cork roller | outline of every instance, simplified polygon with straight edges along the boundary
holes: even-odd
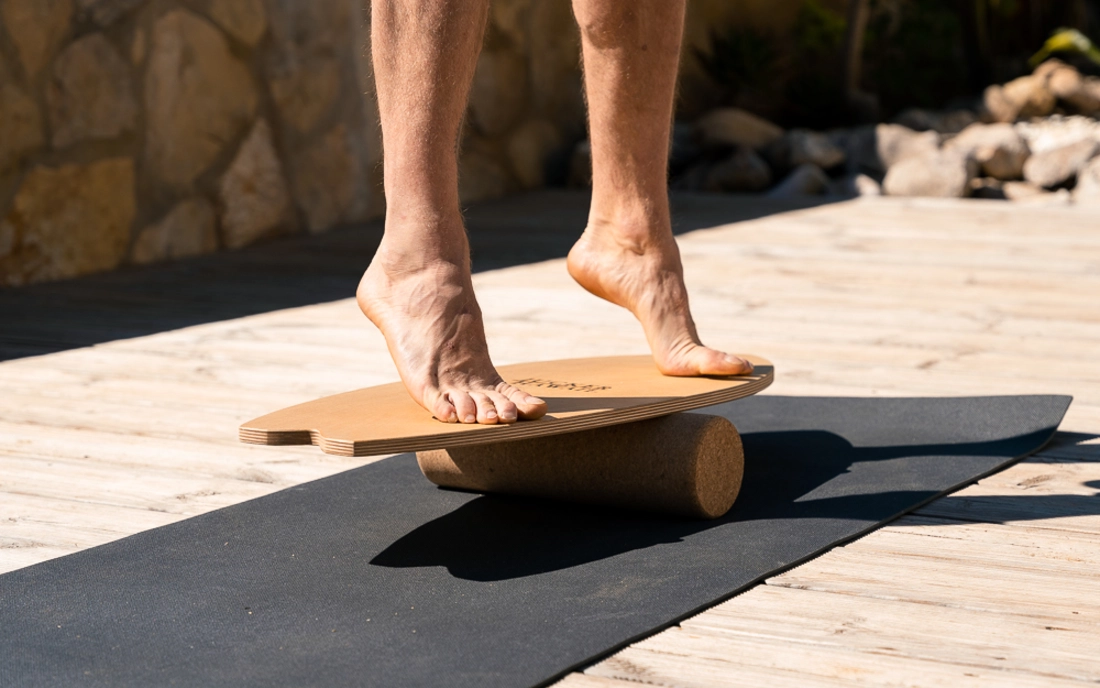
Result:
[[[547,437],[416,453],[422,473],[436,485],[467,490],[542,497],[644,510],[711,520],[725,514],[736,500],[744,472],[741,440],[734,426],[726,418],[698,413],[678,413],[659,418]]]

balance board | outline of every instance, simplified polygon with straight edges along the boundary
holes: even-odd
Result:
[[[743,467],[740,439],[730,421],[717,416],[678,413],[751,396],[773,382],[773,365],[762,357],[742,355],[754,364],[753,374],[727,377],[670,377],[661,374],[649,356],[601,357],[518,364],[497,368],[504,380],[547,401],[548,414],[537,420],[493,425],[441,424],[411,399],[401,382],[326,397],[271,413],[240,426],[242,442],[270,445],[315,444],[327,453],[353,457],[415,451],[422,471],[434,484],[458,489],[528,495],[635,508],[712,519],[730,509],[739,489]]]

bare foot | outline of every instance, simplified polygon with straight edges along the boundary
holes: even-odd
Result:
[[[472,288],[466,240],[459,224],[459,240],[452,232],[447,242],[441,232],[433,246],[396,247],[385,239],[360,282],[357,299],[361,309],[382,332],[404,383],[414,400],[443,422],[494,424],[541,417],[546,413],[546,403],[503,381],[490,360],[481,313]],[[441,246],[450,243],[452,250]]]
[[[650,227],[591,222],[568,256],[568,272],[579,284],[593,294],[630,310],[642,324],[659,370],[669,376],[734,375],[751,373],[753,368],[748,361],[702,345],[691,317],[678,247],[670,232],[653,232]]]

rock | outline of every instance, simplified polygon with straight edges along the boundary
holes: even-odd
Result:
[[[529,43],[529,21],[531,0],[496,0],[490,4],[490,10],[491,22],[496,29],[507,38],[513,49],[520,50],[525,50]]]
[[[527,47],[530,101],[534,111],[556,124],[567,138],[584,135],[586,118],[579,58],[580,52],[579,34],[569,3],[540,1],[529,3],[527,23],[530,28]]]
[[[220,181],[218,191],[221,213],[221,223],[225,245],[229,248],[239,248],[286,228],[292,221],[292,204],[287,182],[273,143],[270,126],[261,119],[242,143],[234,159]]]
[[[469,104],[471,123],[481,133],[487,136],[496,136],[507,132],[517,121],[527,107],[527,64],[517,53],[505,50],[487,51],[481,54],[472,84]]]
[[[776,186],[767,192],[766,196],[770,198],[792,198],[809,195],[820,195],[826,192],[830,183],[830,179],[822,169],[813,164],[805,163],[795,168],[787,177]]]
[[[320,127],[331,128],[332,123],[327,117],[337,106],[343,96],[350,100],[352,88],[357,88],[350,77],[345,85],[344,77],[354,73],[349,49],[353,46],[352,35],[353,23],[361,20],[353,11],[355,4],[341,0],[312,0],[306,3],[295,0],[269,0],[267,6],[271,38],[265,62],[265,69],[272,96],[281,120],[301,134],[310,134]]]
[[[551,155],[562,147],[562,137],[554,125],[543,119],[531,119],[522,124],[509,138],[507,146],[509,160],[516,177],[524,189],[531,189],[545,186],[547,176],[546,171]]]
[[[1022,200],[1036,196],[1049,195],[1050,192],[1029,182],[1023,181],[1008,181],[1003,183],[1001,188],[1003,196],[1009,200]]]
[[[145,74],[145,101],[146,117],[145,168],[171,189],[185,189],[210,166],[250,123],[256,108],[257,98],[249,71],[242,62],[232,55],[225,37],[209,22],[186,10],[173,10],[158,19],[153,28],[152,43]]]
[[[1052,150],[1071,144],[1090,140],[1100,142],[1100,122],[1091,118],[1077,115],[1066,117],[1056,115],[1045,119],[1026,122],[1020,122],[1015,125],[1015,129],[1026,140],[1033,155]]]
[[[849,174],[830,182],[828,193],[832,195],[847,197],[882,196],[882,188],[878,181],[867,175],[859,173]]]
[[[963,197],[968,193],[970,181],[977,175],[977,163],[963,154],[949,151],[936,151],[922,155],[907,157],[890,167],[884,180],[883,187],[885,194],[892,196]]]
[[[939,150],[940,136],[934,131],[918,132],[899,124],[880,124],[830,132],[830,139],[844,150],[847,158],[849,173],[866,172],[881,176],[894,164],[908,157],[927,155]]]
[[[211,19],[219,26],[236,39],[250,47],[255,47],[267,30],[267,19],[262,0],[208,0],[207,11]]]
[[[1003,123],[993,124],[973,124],[945,144],[946,149],[957,151],[974,159],[987,176],[1001,180],[1012,180],[1021,178],[1024,164],[1031,152],[1026,141],[1011,124]]]
[[[684,122],[674,122],[671,133],[668,167],[670,175],[677,175],[700,160],[703,155],[703,150],[696,135],[694,125]]]
[[[988,177],[979,177],[971,180],[969,185],[971,197],[984,199],[1003,200],[1007,198],[1003,190],[1003,184],[1001,180]]]
[[[1083,140],[1054,149],[1034,154],[1026,162],[1023,169],[1023,175],[1026,180],[1040,187],[1052,188],[1071,183],[1085,166],[1100,150],[1100,142],[1092,140]]]
[[[463,152],[459,162],[459,193],[461,202],[465,204],[504,196],[509,190],[511,180],[506,170],[495,159],[484,153],[473,150]]]
[[[70,32],[73,13],[72,0],[0,0],[0,19],[15,48],[29,81],[34,81]]]
[[[831,141],[827,135],[804,129],[795,129],[786,133],[782,137],[765,148],[763,152],[768,161],[777,172],[787,171],[809,163],[821,169],[830,169],[844,162],[846,158],[845,151]]]
[[[322,232],[341,224],[365,220],[369,198],[365,176],[354,140],[345,125],[341,123],[295,154],[288,166],[291,174],[294,198],[305,216],[307,229],[312,233]]]
[[[112,25],[121,18],[146,2],[146,0],[77,0],[80,13],[82,19],[89,19],[101,27],[106,27]]]
[[[74,42],[59,55],[53,66],[53,76],[48,89],[49,114],[53,131],[53,144],[55,148],[63,148],[79,141],[114,138],[134,128],[138,110],[128,65],[101,33],[93,33]]]
[[[0,133],[0,176],[21,164],[26,157],[44,145],[44,136],[40,112],[34,100],[12,80],[4,64],[0,62]]]
[[[592,183],[592,169],[591,146],[589,139],[585,139],[577,143],[570,158],[567,186],[573,188],[590,187]]]
[[[1044,78],[1034,75],[1020,77],[1001,86],[994,85],[987,88],[984,95],[984,102],[986,109],[993,121],[1011,123],[1017,120],[1049,115],[1054,111],[1056,104],[1055,96],[1049,89]]]
[[[125,257],[135,212],[134,175],[133,161],[127,158],[115,158],[84,165],[70,164],[55,168],[39,166],[29,172],[17,191],[7,215],[0,221],[0,236],[11,236],[13,248],[7,257],[0,259],[0,282],[11,285],[69,277],[115,268]]]
[[[969,110],[962,109],[945,112],[934,111],[918,108],[911,108],[902,112],[894,119],[895,123],[901,125],[918,132],[927,131],[933,131],[940,134],[955,134],[978,121],[977,116]]]
[[[696,133],[705,145],[718,146],[746,146],[756,150],[761,150],[782,138],[785,130],[774,124],[743,109],[730,107],[712,110],[696,121]]]
[[[760,191],[771,185],[772,181],[771,169],[763,159],[748,146],[739,146],[732,154],[723,160],[708,167],[702,186],[703,191]]]
[[[185,258],[213,252],[217,249],[216,217],[213,205],[203,197],[193,197],[179,203],[160,221],[143,229],[138,235],[130,256],[132,262],[142,264]]]
[[[1100,205],[1100,157],[1094,157],[1078,174],[1078,181],[1073,193],[1073,199],[1077,204],[1088,205]]]

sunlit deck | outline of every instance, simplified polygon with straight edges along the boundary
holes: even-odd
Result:
[[[695,315],[705,342],[765,356],[776,363],[777,381],[765,394],[840,396],[937,396],[1054,393],[1076,397],[1058,436],[1046,451],[835,550],[563,680],[574,687],[786,685],[1072,685],[1100,681],[1100,264],[1100,208],[1038,207],[1001,202],[870,199],[795,209],[745,197],[694,196],[677,199],[680,237]],[[380,230],[369,227],[267,247],[208,260],[202,269],[171,267],[0,294],[0,441],[0,572],[9,571],[374,461],[330,456],[308,447],[253,447],[237,443],[236,426],[267,411],[336,392],[397,379],[384,344],[351,299],[355,266],[366,265]],[[544,193],[479,207],[470,212],[478,292],[497,362],[646,352],[640,329],[628,314],[587,294],[569,280],[561,255],[584,221],[584,197],[570,193]],[[180,291],[172,283],[190,274],[195,282]]]

